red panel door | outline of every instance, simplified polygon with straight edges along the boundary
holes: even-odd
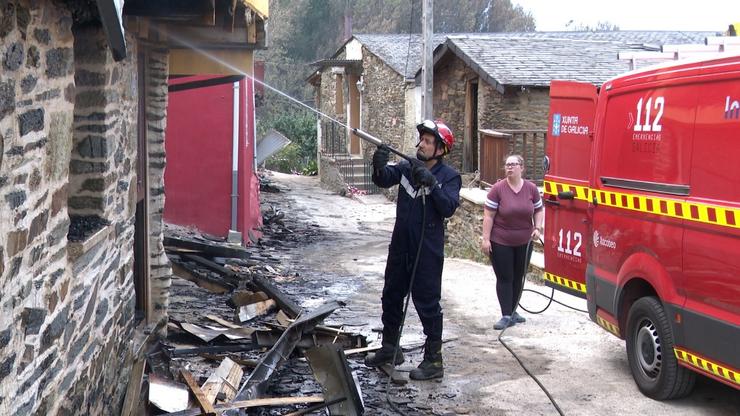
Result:
[[[581,297],[586,295],[585,275],[586,267],[586,260],[585,252],[589,242],[587,238],[587,209],[589,204],[588,175],[590,164],[594,119],[597,95],[596,87],[592,84],[563,81],[552,81],[550,91],[549,137],[546,152],[548,169],[545,176],[545,278],[548,285],[562,291]]]

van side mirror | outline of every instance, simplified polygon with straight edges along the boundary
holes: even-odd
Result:
[[[543,161],[543,170],[545,174],[549,173],[550,164],[550,160],[548,156],[544,156]]]

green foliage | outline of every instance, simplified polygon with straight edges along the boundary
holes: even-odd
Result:
[[[298,111],[289,111],[269,113],[258,121],[258,136],[262,137],[270,130],[275,130],[286,136],[292,143],[268,159],[265,164],[268,168],[282,172],[287,173],[316,174],[317,170],[316,156],[317,152],[316,127],[316,118],[311,113],[302,110]]]

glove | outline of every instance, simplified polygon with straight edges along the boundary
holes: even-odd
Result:
[[[373,168],[375,172],[382,171],[388,163],[389,159],[390,151],[386,145],[379,145],[375,151],[372,158],[372,162]]]
[[[424,164],[424,163],[418,160],[414,159],[412,169],[412,177],[416,185],[420,186],[431,187],[437,184],[436,178]]]

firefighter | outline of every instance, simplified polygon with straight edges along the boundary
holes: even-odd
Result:
[[[409,374],[411,379],[424,380],[443,377],[443,363],[441,354],[443,319],[440,303],[441,293],[441,282],[444,254],[444,219],[452,216],[459,204],[459,193],[461,186],[461,177],[455,169],[444,163],[443,158],[452,149],[454,138],[452,131],[440,120],[426,120],[417,126],[419,137],[416,159],[411,162],[404,160],[395,165],[387,165],[390,151],[382,144],[373,155],[373,182],[384,189],[399,184],[398,192],[396,218],[388,253],[382,297],[382,348],[364,359],[367,366],[376,367],[392,362],[395,348],[398,343],[403,312],[403,300],[408,294],[417,253],[419,257],[411,292],[412,298],[426,337],[423,362]],[[404,362],[403,355],[399,349],[394,365]],[[422,242],[422,221],[424,217],[425,221]]]

